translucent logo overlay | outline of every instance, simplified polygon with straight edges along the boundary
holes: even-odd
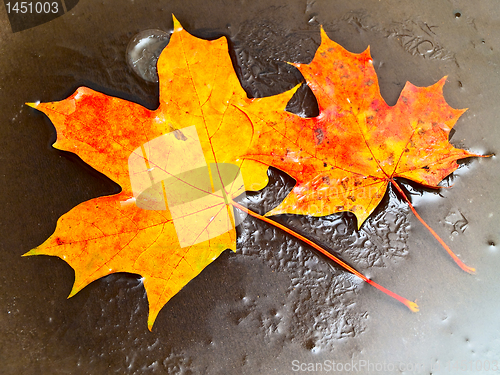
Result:
[[[165,134],[150,141],[133,151],[128,160],[130,179],[136,205],[141,209],[160,211],[169,209],[181,247],[187,247],[216,237],[232,229],[244,219],[245,215],[234,215],[229,202],[235,195],[244,191],[244,183],[238,166],[226,163],[207,163],[202,148],[195,126],[191,126]]]

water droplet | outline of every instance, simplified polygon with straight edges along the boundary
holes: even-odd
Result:
[[[157,29],[147,29],[135,35],[128,44],[126,54],[128,63],[135,73],[145,80],[152,82],[158,82],[158,77],[156,65],[161,52],[169,42],[170,34],[164,31]]]
[[[313,15],[309,18],[308,23],[308,24],[313,25],[318,25],[319,23],[316,17],[316,15]]]

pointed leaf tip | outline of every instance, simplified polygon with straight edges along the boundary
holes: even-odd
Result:
[[[322,44],[325,40],[331,40],[328,36],[322,24],[320,27],[321,41]]]
[[[181,24],[175,16],[176,15],[172,14],[173,24],[173,33],[178,32],[183,30],[183,28]]]
[[[148,326],[148,330],[151,331],[153,327],[160,310],[153,311],[150,305],[150,307],[147,324]]]
[[[37,107],[40,103],[41,102],[27,102],[24,104],[28,106],[36,109]]]
[[[370,45],[368,45],[366,49],[361,53],[366,60],[369,64],[373,64],[373,59],[371,55]]]
[[[69,295],[68,295],[67,299],[69,299],[78,293],[81,289],[79,289],[75,288],[75,285],[73,285],[72,289]]]
[[[447,80],[448,76],[446,75],[444,76],[435,84],[441,87],[441,89],[443,88]]]
[[[290,98],[291,100],[291,98],[302,85],[303,84],[305,83],[303,82],[302,82],[298,84],[291,89],[287,92],[291,95]],[[300,65],[299,63],[298,65]]]

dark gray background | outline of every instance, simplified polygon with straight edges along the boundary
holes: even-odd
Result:
[[[120,187],[89,167],[73,154],[52,149],[56,130],[42,114],[22,104],[27,101],[51,101],[63,99],[81,85],[139,103],[153,110],[158,104],[158,87],[135,74],[127,63],[126,48],[133,36],[146,29],[172,30],[172,12],[188,31],[201,38],[229,37],[231,56],[241,81],[250,96],[273,95],[302,82],[299,71],[282,61],[309,62],[319,43],[319,25],[323,24],[330,37],[352,52],[360,52],[370,45],[383,96],[389,104],[394,104],[405,82],[427,87],[446,75],[445,98],[454,108],[470,108],[458,121],[451,142],[477,153],[496,153],[499,145],[498,111],[500,79],[500,4],[496,1],[403,1],[399,0],[333,1],[242,0],[238,1],[80,1],[73,9],[56,20],[13,34],[5,10],[0,7],[0,176],[1,180],[0,259],[0,374],[252,374],[293,374],[292,363],[331,361],[416,364],[418,374],[475,373],[471,368],[500,360],[499,283],[499,166],[497,158],[466,161],[445,183],[454,186],[437,194],[407,184],[419,213],[469,265],[477,267],[476,276],[464,274],[392,191],[358,233],[352,216],[341,214],[319,219],[301,217],[280,219],[298,230],[336,251],[375,281],[420,304],[421,312],[414,314],[280,232],[249,218],[238,228],[238,253],[226,251],[163,308],[151,333],[147,329],[147,300],[138,275],[116,274],[94,282],[68,301],[74,271],[60,259],[45,256],[22,258],[22,254],[43,242],[54,230],[57,219],[80,202],[117,191]],[[249,199],[253,209],[262,211],[277,204],[294,182],[278,171],[271,171],[271,187]],[[315,106],[311,94],[304,87],[289,108],[298,113],[314,116]],[[468,361],[466,371],[444,369],[463,360]],[[362,371],[358,373],[402,373],[397,371]]]

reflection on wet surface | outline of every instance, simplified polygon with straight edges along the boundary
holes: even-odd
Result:
[[[168,44],[170,34],[164,31],[155,29],[145,30],[135,35],[128,44],[126,53],[127,55],[127,61],[134,71],[136,73],[142,78],[147,81],[154,82],[158,82],[158,76],[156,66],[159,56],[164,47]]]

